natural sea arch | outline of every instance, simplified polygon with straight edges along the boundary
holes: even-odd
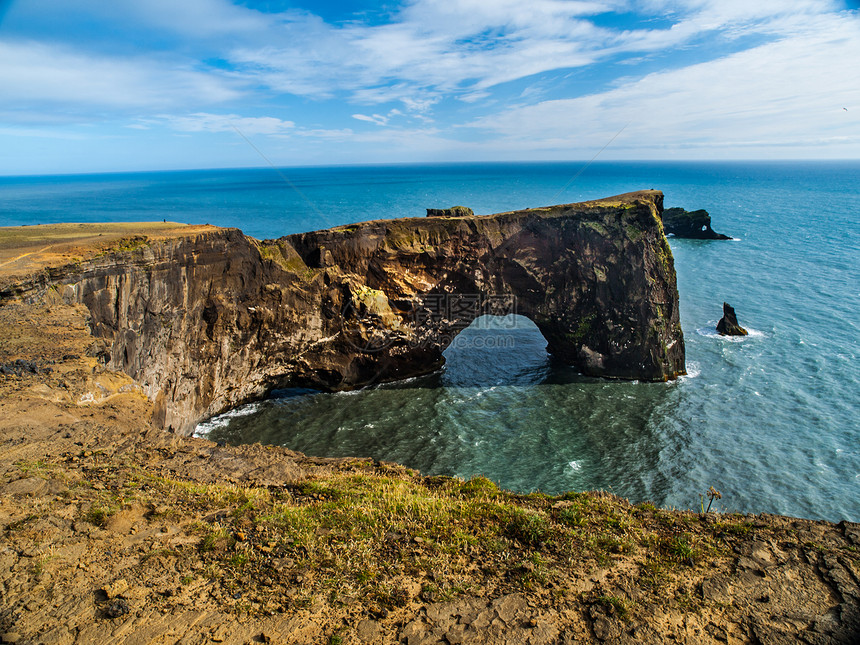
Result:
[[[583,375],[574,367],[553,358],[539,329],[526,316],[481,316],[460,332],[444,352],[445,367],[433,373],[399,382],[379,383],[356,391],[340,392],[292,389],[277,392],[275,397],[234,411],[201,428],[213,439],[233,443],[269,443],[321,457],[358,456],[397,462],[420,470],[423,474],[468,477],[484,474],[510,490],[560,492],[565,490],[610,489],[636,499],[660,499],[659,483],[665,475],[660,453],[680,451],[683,438],[674,431],[670,415],[678,393],[674,384],[614,381]]]
[[[443,354],[446,360],[445,368],[439,381],[446,386],[534,385],[544,380],[549,374],[552,358],[547,349],[547,341],[535,324],[525,316],[514,314],[504,316],[484,315],[477,318],[456,336]]]

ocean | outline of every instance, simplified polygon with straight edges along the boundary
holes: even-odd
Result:
[[[219,441],[275,443],[318,456],[360,456],[399,462],[428,474],[489,477],[505,488],[522,492],[603,489],[637,502],[648,501],[665,507],[696,508],[710,486],[720,491],[719,510],[789,514],[801,517],[860,521],[860,252],[860,162],[644,162],[460,164],[187,171],[39,177],[0,177],[0,225],[68,222],[165,220],[238,227],[251,236],[266,238],[372,219],[424,215],[425,209],[464,204],[480,214],[593,199],[646,188],[662,189],[666,205],[709,210],[714,230],[734,237],[734,241],[669,240],[675,257],[689,376],[668,384],[608,381],[585,377],[548,359],[540,332],[526,318],[482,319],[455,339],[443,371],[424,377],[337,395],[290,389],[203,423],[197,431]],[[713,331],[725,300],[734,306],[749,337],[725,339]]]

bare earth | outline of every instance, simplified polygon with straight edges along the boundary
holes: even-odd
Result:
[[[137,222],[133,223],[74,223],[9,227],[0,227],[0,280],[7,282],[49,267],[56,267],[91,258],[100,253],[143,238],[157,240],[185,236],[216,229],[211,225],[188,225],[171,222]]]
[[[231,447],[165,433],[150,425],[152,406],[129,376],[104,369],[97,359],[101,347],[87,330],[86,309],[55,303],[29,305],[11,302],[0,311],[0,401],[0,639],[16,643],[464,643],[860,643],[860,526],[781,517],[669,511],[599,493],[513,495],[482,479],[427,478],[400,466],[362,459],[318,460],[278,447]],[[124,243],[142,229],[77,229],[69,225],[45,230],[0,231],[0,270],[18,275]],[[181,234],[162,224],[144,233],[149,236]]]

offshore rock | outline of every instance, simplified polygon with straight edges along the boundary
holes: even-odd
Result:
[[[748,331],[739,325],[734,309],[727,303],[723,303],[723,316],[718,323],[716,327],[717,332],[721,335],[734,336],[744,336],[748,335]]]
[[[462,206],[455,206],[445,209],[427,209],[427,217],[467,217],[475,215],[471,208]]]
[[[705,210],[687,211],[682,208],[666,208],[663,212],[663,224],[666,234],[673,234],[675,237],[697,239],[730,240],[731,237],[715,232],[711,227],[711,219],[709,213]]]
[[[684,374],[684,340],[679,321],[678,296],[672,255],[660,219],[663,195],[658,191],[643,191],[595,201],[481,216],[437,217],[378,220],[260,242],[234,229],[210,229],[170,239],[144,241],[0,285],[0,305],[11,300],[81,303],[89,309],[89,329],[102,345],[104,361],[135,379],[155,405],[155,424],[182,433],[190,432],[200,419],[263,396],[274,388],[298,385],[337,391],[436,371],[445,362],[442,353],[455,337],[479,315],[517,313],[532,319],[547,340],[549,353],[590,375],[661,382]]]

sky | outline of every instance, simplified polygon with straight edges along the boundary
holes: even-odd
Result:
[[[0,175],[277,166],[478,161],[600,160],[860,159],[860,7],[847,0],[400,0],[373,2],[361,0],[0,0]]]

